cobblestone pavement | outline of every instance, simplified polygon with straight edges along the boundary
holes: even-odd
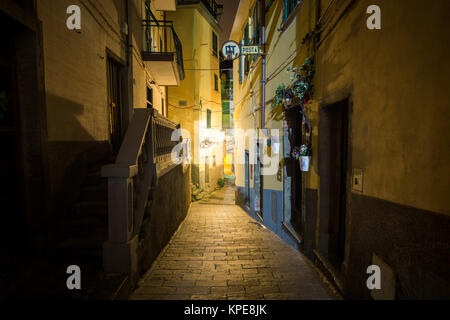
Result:
[[[185,221],[155,262],[152,267],[140,281],[139,286],[131,296],[132,300],[207,300],[228,299],[233,300],[286,299],[332,299],[333,297],[311,266],[301,254],[285,243],[272,232],[259,224],[245,213],[242,209],[234,204],[234,188],[226,187],[209,196],[209,199],[193,203]]]

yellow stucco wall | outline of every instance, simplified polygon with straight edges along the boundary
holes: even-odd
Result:
[[[307,188],[319,189],[318,164],[318,146],[319,106],[346,92],[351,96],[353,105],[351,115],[351,146],[352,168],[364,169],[364,194],[369,196],[423,209],[450,214],[450,202],[447,198],[447,192],[450,188],[450,165],[448,161],[449,129],[449,103],[444,94],[447,90],[450,65],[446,62],[450,49],[442,43],[449,37],[450,28],[442,8],[450,6],[448,1],[437,1],[424,6],[422,1],[409,1],[407,7],[396,2],[385,0],[376,1],[382,10],[382,29],[374,31],[366,29],[366,9],[372,2],[364,0],[355,2],[340,21],[338,26],[321,45],[316,58],[315,94],[312,103],[307,108],[313,129],[313,154],[311,171],[304,175]],[[274,1],[266,15],[267,31],[267,54],[266,128],[282,127],[279,120],[282,112],[278,107],[271,111],[270,100],[274,95],[277,86],[282,83],[289,83],[289,74],[285,72],[287,67],[300,66],[306,58],[314,54],[312,46],[299,44],[306,32],[313,30],[315,23],[315,1],[304,1],[302,8],[283,32],[278,30],[282,24],[283,0]],[[253,105],[260,105],[258,101],[252,103],[251,88],[255,93],[254,99],[259,99],[259,85],[257,81],[260,68],[257,61],[256,69],[239,85],[238,59],[234,63],[234,82],[236,126],[243,129],[255,127],[251,111]],[[236,183],[239,187],[244,185],[244,165],[238,165]],[[265,188],[280,189],[281,183],[265,177]],[[339,16],[350,1],[344,1],[335,17]],[[321,1],[322,14],[328,6],[329,1]],[[242,37],[242,32],[233,40],[239,41]]]
[[[285,25],[283,32],[279,30],[282,25],[283,0],[273,1],[273,3],[266,15],[266,93],[265,128],[272,129],[279,129],[279,135],[282,139],[283,117],[281,107],[272,108],[272,102],[277,86],[283,83],[289,84],[290,80],[289,75],[285,70],[289,67],[300,66],[312,53],[312,48],[300,45],[303,37],[314,28],[315,21],[314,14],[314,3],[310,1],[305,2],[301,11],[290,23]],[[234,61],[234,85],[235,121],[236,127],[245,130],[256,127],[260,128],[261,86],[261,57],[254,62],[249,73],[241,83],[239,83],[239,59]],[[283,183],[277,180],[277,175],[264,175],[264,189],[283,190]],[[236,167],[236,185],[245,186],[245,166],[239,163]],[[242,24],[241,31],[233,40],[239,42],[243,37],[245,24]],[[278,161],[282,160],[283,148],[281,144]],[[252,10],[248,10],[247,17],[243,21],[247,22]],[[250,9],[254,7],[255,1],[250,4]],[[310,178],[311,182],[318,179]],[[253,180],[250,185],[253,186]]]
[[[191,151],[194,158],[195,138],[195,122],[198,122],[201,128],[207,128],[207,109],[211,110],[211,129],[222,130],[222,111],[220,89],[220,59],[212,54],[212,35],[213,29],[218,37],[218,44],[220,32],[218,25],[205,17],[205,11],[196,6],[178,7],[177,12],[167,12],[167,19],[173,21],[175,30],[183,45],[183,55],[185,71],[185,79],[179,87],[168,87],[169,107],[169,119],[180,123],[182,128],[189,131],[192,140]],[[216,148],[211,148],[209,153],[211,158],[217,154]],[[214,85],[214,74],[218,79],[218,90],[216,91]],[[204,171],[204,159],[199,159],[201,164],[200,171]]]

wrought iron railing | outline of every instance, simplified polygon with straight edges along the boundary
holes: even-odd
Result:
[[[144,46],[143,48],[144,54],[146,53],[158,55],[175,54],[180,76],[180,80],[184,80],[185,76],[182,48],[182,44],[174,29],[172,21],[165,21],[143,20],[144,36]]]
[[[179,0],[177,1],[178,5],[186,5],[199,3],[203,3],[208,10],[214,17],[217,21],[218,19],[222,13],[223,9],[223,5],[219,5],[215,0]]]
[[[153,154],[154,158],[153,160],[156,165],[156,169],[159,175],[163,174],[166,170],[172,166],[173,164],[171,156],[174,149],[176,145],[180,143],[180,140],[172,140],[172,136],[175,130],[179,129],[180,126],[166,118],[157,114],[156,116],[152,118],[153,144]]]

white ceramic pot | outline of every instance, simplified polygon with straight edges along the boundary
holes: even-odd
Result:
[[[311,157],[309,156],[302,156],[299,158],[299,162],[301,171],[306,172],[308,172],[310,168],[310,163]]]
[[[273,143],[272,148],[273,153],[275,154],[279,154],[280,144],[281,143]]]

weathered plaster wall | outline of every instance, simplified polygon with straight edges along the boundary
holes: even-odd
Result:
[[[395,274],[394,285],[397,299],[448,298],[448,287],[450,280],[444,271],[450,263],[447,258],[449,249],[448,232],[450,205],[448,198],[450,166],[448,146],[450,142],[450,112],[448,94],[450,64],[447,62],[450,48],[444,40],[450,37],[450,26],[446,14],[450,8],[449,1],[435,1],[425,4],[421,0],[404,2],[381,0],[375,3],[381,8],[382,30],[366,29],[366,10],[372,1],[345,1],[322,34],[320,47],[317,53],[315,98],[321,107],[350,98],[350,167],[347,174],[350,178],[354,167],[364,170],[363,192],[354,191],[348,196],[346,256],[342,271],[344,291],[347,296],[355,298],[370,298],[370,293],[364,284],[366,267],[372,264],[373,252],[392,268]],[[329,29],[341,14],[342,18],[333,29]],[[326,8],[328,1],[322,1],[322,8]]]
[[[49,141],[105,141],[109,140],[106,75],[107,49],[111,50],[116,56],[125,61],[125,52],[124,37],[121,33],[120,26],[125,19],[123,7],[117,7],[117,3],[113,1],[92,4],[85,1],[61,1],[51,0],[38,2],[38,14],[43,23],[44,52],[47,112]],[[81,32],[68,30],[66,26],[66,8],[73,4],[79,5],[82,10]]]
[[[373,2],[360,0],[350,7],[344,19],[340,20],[339,25],[321,45],[317,55],[318,63],[316,83],[316,99],[327,101],[340,92],[348,90],[353,99],[351,139],[352,143],[352,167],[364,169],[364,195],[450,215],[450,203],[448,197],[450,169],[449,156],[450,105],[446,94],[449,83],[450,64],[446,61],[450,53],[450,47],[444,42],[450,35],[450,24],[446,16],[450,5],[449,1],[435,1],[425,4],[421,1],[409,1],[407,6],[398,2],[382,0],[376,2],[382,8],[382,30],[371,31],[366,28],[366,8]]]
[[[174,21],[174,27],[183,45],[183,55],[185,71],[185,79],[179,87],[168,87],[169,107],[169,118],[174,121],[180,123],[182,128],[190,132],[191,144],[191,154],[193,162],[196,166],[193,176],[193,183],[199,183],[201,188],[208,189],[216,186],[218,178],[223,176],[223,165],[221,174],[217,173],[210,167],[210,184],[205,182],[205,158],[200,155],[196,158],[194,152],[195,148],[199,149],[200,142],[195,135],[198,128],[207,128],[207,110],[211,110],[211,129],[222,129],[222,112],[220,88],[219,58],[212,55],[212,35],[213,29],[218,36],[218,42],[220,43],[218,26],[211,22],[206,16],[206,11],[198,6],[179,7],[176,12],[166,12],[167,19]],[[221,153],[211,147],[208,152],[202,151],[211,158]],[[218,76],[218,91],[215,90],[214,81],[214,75]]]

